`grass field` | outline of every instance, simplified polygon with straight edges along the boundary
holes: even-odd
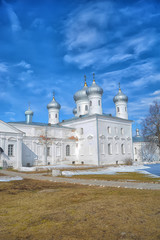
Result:
[[[156,240],[160,239],[160,231],[159,227],[160,219],[160,191],[142,190],[94,187],[48,182],[46,181],[26,180],[16,181],[6,183],[0,183],[0,240],[20,240],[24,239],[33,240],[73,240],[77,239],[86,240],[118,240],[122,239],[131,240]]]
[[[100,180],[117,181],[125,181],[129,180],[137,182],[146,182],[159,183],[160,185],[160,178],[155,178],[151,176],[153,175],[139,173],[135,172],[121,172],[123,173],[119,173],[111,175],[95,174],[91,175],[76,175],[72,176],[72,178],[85,179],[95,179]]]

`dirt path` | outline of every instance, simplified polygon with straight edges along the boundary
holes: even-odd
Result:
[[[8,176],[14,177],[19,176],[23,178],[33,179],[38,180],[46,180],[56,182],[65,182],[75,184],[79,184],[92,186],[109,187],[115,187],[120,188],[118,187],[126,188],[141,189],[160,190],[160,184],[148,183],[127,182],[114,181],[98,180],[91,180],[81,179],[65,178],[48,176],[44,176],[41,174],[28,174],[24,173],[1,170],[1,174],[2,173]]]

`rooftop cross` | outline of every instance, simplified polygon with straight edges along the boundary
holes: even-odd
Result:
[[[93,73],[93,82],[95,82],[95,73]]]
[[[84,79],[85,83],[84,86],[87,86],[86,79],[86,75],[84,75]]]
[[[55,100],[55,91],[53,91],[53,100]]]

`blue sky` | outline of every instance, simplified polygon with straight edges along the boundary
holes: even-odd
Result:
[[[127,0],[95,1],[77,0],[73,1],[69,0],[41,0],[37,1],[29,0],[0,0],[0,107],[0,119],[7,121],[20,121],[25,119],[24,113],[27,108],[29,101],[34,112],[34,121],[41,122],[48,122],[47,104],[52,100],[52,91],[54,90],[56,95],[56,99],[61,105],[60,116],[60,120],[66,119],[73,116],[72,110],[75,106],[73,96],[76,91],[83,87],[84,81],[84,74],[87,74],[87,82],[89,86],[92,82],[92,73],[95,72],[96,82],[104,89],[103,100],[103,112],[115,115],[115,107],[113,101],[113,97],[118,93],[118,84],[120,81],[122,90],[129,97],[128,110],[130,119],[135,121],[134,128],[138,126],[148,112],[149,105],[155,100],[160,100],[160,5],[160,1],[156,0],[146,1]]]

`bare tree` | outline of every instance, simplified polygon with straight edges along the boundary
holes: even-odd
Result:
[[[160,103],[154,100],[153,105],[151,105],[149,109],[149,113],[143,121],[142,124],[142,132],[143,136],[148,143],[150,143],[150,145],[156,145],[160,151]]]

